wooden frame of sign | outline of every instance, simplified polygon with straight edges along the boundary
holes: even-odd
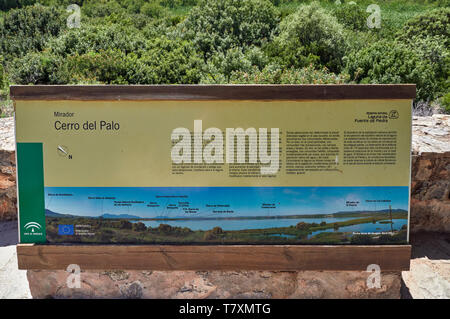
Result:
[[[380,266],[381,271],[400,271],[409,270],[411,251],[411,245],[209,245],[113,245],[63,244],[18,244],[17,249],[19,269],[44,269],[51,270],[66,269],[69,264],[78,264],[83,270],[117,269],[190,270],[271,270],[288,271],[303,270],[354,271],[365,271],[369,265],[376,264]],[[161,85],[110,86],[106,85],[84,86],[12,86],[10,91],[13,100],[203,100],[302,100],[409,99],[414,100],[416,91],[415,85],[402,85]]]
[[[141,270],[145,269],[158,270],[233,270],[237,269],[250,270],[276,270],[285,271],[308,270],[351,271],[365,271],[369,265],[374,264],[379,265],[382,271],[400,271],[409,270],[411,251],[411,245],[367,246],[353,246],[347,245],[337,246],[307,245],[214,245],[210,246],[186,245],[179,246],[169,245],[51,245],[18,244],[17,249],[19,269],[66,269],[69,264],[77,264],[83,269],[132,269]]]

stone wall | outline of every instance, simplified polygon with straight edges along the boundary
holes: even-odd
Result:
[[[127,271],[122,270],[112,271],[93,271],[81,272],[81,287],[77,289],[69,288],[66,283],[69,274],[64,271],[27,271],[31,293],[34,298],[176,298],[185,299],[196,298],[240,298],[244,299],[291,298],[299,299],[310,298],[383,298],[396,299],[400,298],[401,277],[400,273],[382,273],[380,288],[368,288],[367,281],[369,273],[365,272],[347,271],[334,272],[326,271],[277,272],[273,271]]]
[[[416,233],[422,231],[429,231],[450,233],[450,116],[446,115],[435,115],[431,117],[415,117],[413,120],[413,134],[412,153],[411,204],[410,227],[411,233]]]
[[[0,151],[0,220],[12,220],[17,219],[17,209],[16,204],[17,200],[16,191],[16,185],[15,181],[16,177],[15,160],[15,156],[14,152],[8,153]]]
[[[17,219],[17,213],[16,200],[17,202],[15,179],[16,179],[15,160],[14,129],[14,123],[13,118],[4,118],[0,120],[0,221],[5,220],[12,220]]]

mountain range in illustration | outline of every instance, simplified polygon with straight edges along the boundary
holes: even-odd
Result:
[[[95,218],[116,219],[142,219],[143,217],[138,216],[134,215],[124,214],[108,214],[106,213],[99,216],[80,216],[68,214],[62,214],[54,212],[50,210],[46,209],[45,212],[45,216],[47,217],[70,218],[86,217],[91,218]]]

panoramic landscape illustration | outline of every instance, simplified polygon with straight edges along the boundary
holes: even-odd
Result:
[[[215,187],[129,187],[125,188],[105,187],[45,187],[47,238],[49,242],[140,243],[264,243],[309,243],[358,244],[406,242],[408,212],[407,187]]]

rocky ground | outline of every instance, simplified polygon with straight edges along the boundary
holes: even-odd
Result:
[[[120,270],[113,272],[96,271],[82,272],[83,277],[82,286],[79,290],[69,289],[65,286],[66,271],[18,271],[15,250],[17,239],[17,221],[9,221],[16,218],[14,131],[13,118],[0,119],[0,298],[30,298],[31,294],[38,298],[54,297],[59,298],[82,297],[86,298],[107,296],[121,298],[321,298],[410,298],[450,298],[450,115],[435,115],[428,117],[413,117],[412,162],[410,240],[413,247],[410,271],[401,274],[389,273],[383,273],[381,289],[367,289],[366,282],[367,273],[349,272],[265,272],[247,271],[225,272],[191,272],[132,271]]]
[[[436,299],[450,299],[450,237],[448,233],[444,234],[425,232],[420,232],[411,234],[412,256],[410,267],[410,271],[402,272],[402,278],[403,282],[402,291],[402,298],[425,299],[431,298]]]
[[[428,231],[450,233],[450,115],[437,114],[430,117],[413,117],[412,157],[411,202],[411,214],[410,225],[412,232]]]
[[[16,197],[15,180],[16,176],[15,165],[15,147],[14,124],[14,119],[12,118],[0,118],[0,220],[12,220],[16,219]]]
[[[437,114],[427,117],[413,117],[413,130],[412,146],[413,154],[419,155],[423,153],[443,153],[450,152],[450,115]]]

